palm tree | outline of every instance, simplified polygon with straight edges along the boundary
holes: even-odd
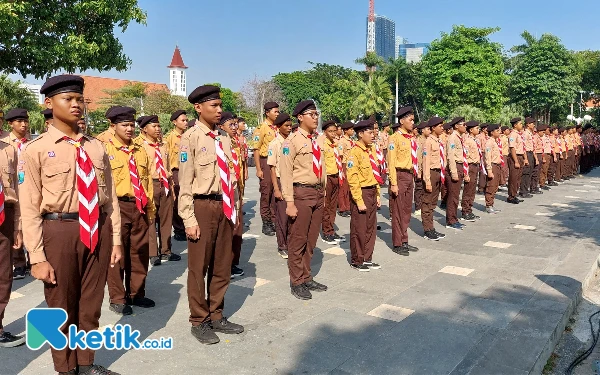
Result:
[[[368,51],[364,56],[355,60],[355,63],[365,65],[367,71],[369,75],[369,81],[371,81],[373,77],[373,73],[374,73],[377,66],[383,66],[384,62],[383,58],[379,57],[376,53],[372,51]]]
[[[395,110],[394,114],[398,112],[399,102],[399,76],[407,67],[406,61],[402,58],[398,58],[394,59],[390,58],[387,64],[384,65],[384,75],[388,76],[395,75]],[[397,122],[397,117],[395,121]]]
[[[389,104],[392,98],[392,93],[388,83],[387,83],[384,76],[376,76],[367,83],[360,81],[357,88],[358,95],[355,99],[352,106],[351,113],[353,117],[367,116],[373,114],[389,112]]]

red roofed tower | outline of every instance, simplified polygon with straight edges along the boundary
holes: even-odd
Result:
[[[171,63],[168,67],[170,70],[170,80],[169,78],[170,85],[170,89],[172,94],[180,96],[187,96],[186,89],[186,75],[185,71],[187,68],[184,63],[178,46],[176,46],[172,59]]]

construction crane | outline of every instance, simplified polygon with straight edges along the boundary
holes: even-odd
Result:
[[[367,37],[367,44],[366,48],[367,52],[375,52],[375,19],[374,4],[374,0],[369,0],[369,14],[368,18]]]

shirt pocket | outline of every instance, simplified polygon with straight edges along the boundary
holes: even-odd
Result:
[[[43,174],[44,178],[42,182],[44,189],[50,192],[62,192],[71,190],[75,184],[72,183],[71,170],[69,163],[63,162],[43,166]]]
[[[12,189],[14,192],[16,182],[13,180],[14,172],[14,168],[10,165],[2,165],[2,183],[4,187],[8,189]]]
[[[115,158],[110,161],[110,162],[112,174],[115,186],[116,185],[117,185],[122,181],[124,180],[126,173],[129,173],[128,168],[126,171],[125,166],[125,164],[121,161]]]
[[[197,169],[196,178],[198,179],[207,180],[211,180],[215,178],[214,169],[214,164],[216,160],[216,155],[212,154],[205,154],[207,155],[197,156],[196,159],[196,171]]]

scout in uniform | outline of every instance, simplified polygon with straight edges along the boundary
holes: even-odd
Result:
[[[359,271],[368,271],[382,268],[379,264],[372,262],[372,258],[376,241],[377,209],[381,206],[380,197],[380,186],[382,182],[374,142],[374,133],[369,120],[358,121],[354,127],[358,140],[350,152],[347,169],[348,173],[348,182],[351,195],[351,210],[350,233],[351,267]]]
[[[378,146],[383,155],[383,161],[385,162],[386,170],[389,174],[389,167],[387,164],[387,157],[389,142],[389,138],[390,124],[391,123],[387,122],[382,125],[382,129],[379,133],[377,146]],[[386,179],[387,182],[387,176],[384,175],[381,177]]]
[[[179,213],[184,222],[188,243],[188,274],[187,287],[190,312],[191,333],[202,344],[214,344],[220,341],[216,333],[238,334],[244,331],[242,326],[228,321],[223,315],[224,297],[231,279],[232,252],[232,243],[234,228],[237,222],[236,195],[236,176],[232,156],[230,138],[216,129],[222,114],[222,102],[220,98],[220,87],[208,85],[196,88],[188,97],[198,115],[197,124],[182,136],[180,151],[180,196]]]
[[[575,168],[576,168],[575,164],[576,152],[574,140],[573,136],[574,130],[575,130],[573,126],[569,126],[567,129],[565,138],[567,147],[567,175],[568,179],[573,178],[576,172]]]
[[[246,122],[244,118],[237,118],[237,141],[240,148],[240,163],[241,177],[238,183],[239,188],[240,192],[240,204],[243,205],[243,200],[245,189],[246,180],[248,179],[248,167],[247,163],[248,155],[248,145],[247,140],[244,134],[247,128]]]
[[[486,212],[489,214],[495,214],[500,212],[501,210],[494,208],[494,204],[495,194],[497,193],[501,174],[502,173],[501,166],[503,161],[502,152],[502,145],[500,139],[501,130],[499,124],[490,124],[488,127],[488,131],[489,137],[485,145],[485,158],[488,182],[486,186],[485,198],[486,206]]]
[[[266,119],[255,131],[253,137],[254,147],[254,157],[256,169],[256,174],[260,181],[260,212],[263,223],[262,230],[263,234],[270,236],[276,235],[274,221],[274,207],[271,205],[273,192],[273,183],[271,180],[270,168],[267,164],[268,148],[269,143],[276,137],[277,129],[273,124],[274,121],[280,113],[278,104],[274,102],[267,102],[264,106]]]
[[[478,188],[477,190],[478,194],[485,194],[485,187],[487,183],[486,170],[485,172],[484,148],[486,143],[488,139],[488,133],[487,128],[490,124],[484,123],[480,125],[480,132],[476,139],[477,143],[479,147],[480,161],[480,169],[478,172]]]
[[[511,130],[508,126],[501,126],[501,136],[500,136],[502,147],[502,155],[504,163],[502,165],[502,175],[500,181],[500,185],[506,188],[508,183],[509,173],[508,163],[509,151],[508,141]]]
[[[278,250],[279,255],[284,259],[288,259],[288,240],[289,226],[288,217],[286,213],[287,204],[283,197],[281,187],[280,172],[281,149],[284,142],[291,133],[291,120],[289,115],[285,113],[280,113],[277,117],[274,123],[278,128],[278,136],[273,139],[269,145],[267,165],[269,164],[272,180],[275,181],[274,186],[275,212],[276,234]]]
[[[576,166],[575,173],[577,173],[580,168],[581,163],[581,159],[583,155],[583,151],[582,148],[583,145],[581,136],[582,132],[582,124],[577,124],[573,135],[574,137],[576,149]]]
[[[524,198],[529,198],[533,196],[531,193],[531,182],[533,170],[537,164],[535,159],[533,139],[533,134],[531,129],[535,127],[533,118],[527,117],[525,120],[525,130],[520,135],[523,142],[525,151],[524,158],[524,162],[522,167],[521,182],[519,192],[519,197]]]
[[[171,251],[171,231],[173,215],[173,194],[171,174],[171,168],[169,161],[168,153],[165,144],[159,141],[159,136],[161,133],[161,127],[159,121],[158,116],[144,116],[139,125],[141,132],[136,140],[145,150],[150,160],[150,174],[152,179],[153,191],[153,200],[156,211],[156,223],[158,227],[158,239],[160,243],[160,251],[158,251],[158,243],[156,240],[156,231],[154,227],[150,227],[150,263],[154,265],[159,264],[163,261],[178,261],[182,258]]]
[[[2,131],[0,137],[0,141],[4,142],[12,146],[16,152],[17,158],[19,158],[21,151],[25,145],[31,138],[29,132],[29,117],[26,109],[16,108],[8,111],[6,114],[5,118],[11,128],[11,132]],[[28,264],[24,249],[20,246],[12,251],[12,264],[14,265],[13,278],[16,279],[24,279],[28,271]],[[22,163],[18,165],[19,172],[23,173],[23,168]]]
[[[431,135],[431,129],[426,121],[425,121],[417,125],[417,130],[419,134],[417,138],[417,157],[418,169],[417,174],[415,177],[414,202],[415,202],[415,216],[420,216],[421,214],[422,204],[424,191],[423,170],[423,152],[425,144],[426,139]]]
[[[444,123],[443,128],[443,132],[440,136],[440,140],[442,141],[443,146],[446,153],[446,157],[447,159],[448,147],[448,139],[454,131],[452,124],[448,123]],[[446,210],[447,206],[448,192],[448,186],[449,180],[446,180],[444,184],[442,184],[440,193],[441,197],[440,208]]]
[[[427,138],[423,152],[423,177],[425,188],[423,199],[421,216],[424,232],[424,238],[435,241],[445,237],[445,235],[436,231],[434,227],[433,218],[433,213],[438,201],[441,186],[445,181],[444,171],[445,167],[445,153],[443,149],[444,145],[439,137],[443,132],[443,119],[436,117],[432,117],[426,125],[432,129],[432,134]]]
[[[49,78],[39,91],[45,96],[45,105],[53,111],[54,121],[47,131],[26,145],[20,154],[25,173],[19,179],[19,196],[24,242],[32,264],[31,276],[44,282],[45,300],[49,308],[63,308],[67,313],[67,320],[61,330],[66,336],[71,323],[79,330],[86,331],[98,329],[108,270],[120,261],[122,252],[121,243],[121,220],[109,160],[101,142],[80,132],[77,123],[83,112],[84,105],[83,94],[84,79],[69,74]],[[94,363],[94,350],[66,348],[62,350],[51,349],[55,370],[61,374],[97,375],[106,374],[116,374]]]
[[[18,159],[16,150],[4,141],[0,141],[0,165],[2,172],[0,178],[0,299],[0,348],[16,347],[25,343],[25,337],[13,335],[9,332],[4,330],[2,322],[5,310],[10,299],[12,285],[15,272],[13,272],[13,264],[16,250],[23,252],[22,245],[21,216],[18,201],[18,176],[23,176],[24,172],[17,173]]]
[[[382,150],[379,145],[380,145],[380,133],[379,124],[377,123],[376,116],[372,115],[369,120],[373,126],[374,133],[373,140],[374,147],[376,154],[376,159],[380,167],[380,173],[384,184],[387,180],[387,173],[388,173],[384,155]]]
[[[324,167],[327,177],[325,201],[325,207],[323,212],[322,229],[322,239],[325,243],[334,245],[346,240],[341,236],[336,233],[334,228],[338,202],[339,188],[346,182],[344,177],[342,165],[343,147],[337,143],[335,139],[336,123],[332,120],[323,123],[322,128],[324,136],[319,143],[322,150],[324,158]]]
[[[290,222],[288,241],[288,264],[290,279],[291,293],[297,298],[304,300],[312,298],[311,291],[323,291],[328,290],[326,286],[313,280],[311,273],[311,260],[321,227],[324,205],[326,175],[322,163],[322,151],[318,144],[314,133],[317,127],[320,114],[316,109],[315,103],[311,100],[306,100],[297,104],[292,115],[297,118],[300,125],[298,131],[283,142],[282,147],[280,165],[280,176],[283,197],[287,204],[286,212]]]
[[[343,130],[343,135],[339,142],[343,149],[342,165],[344,175],[347,176],[347,162],[350,150],[351,150],[355,143],[352,138],[355,134],[352,122],[346,122],[341,125],[341,129]],[[339,215],[343,217],[350,217],[350,198],[348,184],[343,184],[339,190],[339,200],[338,204],[339,208]]]
[[[532,135],[533,147],[533,152],[535,164],[532,168],[531,180],[530,187],[530,194],[543,194],[539,187],[539,182],[543,160],[543,143],[541,138],[537,131],[535,124],[531,124],[529,131]]]
[[[115,110],[119,110],[122,106],[111,106],[113,107],[108,108],[106,112],[105,113],[105,117],[109,122],[109,127],[104,131],[97,135],[96,138],[104,143],[108,143],[113,138],[115,133],[114,129],[114,125],[110,122],[109,118],[110,118],[110,114]]]
[[[557,137],[557,132],[558,134],[557,128],[554,126],[548,130],[549,136],[548,134],[550,140],[552,152],[552,157],[550,161],[550,165],[548,175],[549,173],[548,180],[549,178],[548,186],[558,186],[557,179],[557,171],[560,154],[560,150],[558,146]]]
[[[415,179],[418,173],[417,141],[412,134],[414,123],[414,112],[412,107],[408,106],[399,109],[396,115],[399,121],[391,126],[398,129],[389,139],[387,158],[389,170],[390,198],[390,210],[392,231],[393,251],[399,255],[408,256],[410,251],[418,251],[417,247],[408,244],[408,229],[411,217],[413,198],[413,192]]]
[[[446,176],[447,196],[446,219],[446,228],[458,230],[462,230],[464,225],[459,223],[457,215],[459,201],[461,188],[465,179],[468,184],[469,180],[469,171],[463,139],[466,135],[466,129],[464,117],[456,117],[448,123],[454,130],[447,139],[447,159]]]
[[[154,228],[155,208],[153,187],[150,173],[153,163],[143,146],[133,141],[135,126],[134,118],[135,110],[129,107],[119,107],[108,115],[115,132],[114,137],[105,144],[106,150],[112,171],[121,217],[121,241],[123,245],[123,257],[118,266],[110,269],[108,273],[108,288],[110,300],[110,310],[118,314],[129,315],[133,313],[131,305],[147,308],[155,306],[155,302],[145,296],[145,285],[149,263],[149,228]]]
[[[473,214],[472,209],[476,194],[477,186],[477,179],[480,169],[480,165],[481,159],[479,155],[479,147],[477,143],[476,138],[480,131],[479,122],[474,120],[466,122],[465,126],[468,132],[463,137],[463,142],[467,158],[469,179],[465,180],[461,202],[462,212],[461,220],[473,222],[480,218],[478,215]]]
[[[548,178],[548,173],[551,161],[552,155],[552,150],[551,143],[548,133],[549,126],[544,124],[542,126],[538,125],[537,130],[539,138],[540,137],[542,149],[542,157],[538,156],[538,160],[541,160],[540,176],[539,181],[539,185],[541,189],[545,190],[549,190],[551,189],[548,184],[551,182]]]
[[[173,125],[173,129],[168,134],[165,138],[166,151],[170,172],[172,173],[174,198],[172,223],[174,232],[174,239],[177,241],[186,241],[185,228],[182,220],[177,210],[177,207],[179,199],[179,192],[180,188],[179,181],[179,149],[182,135],[188,128],[188,120],[187,113],[183,110],[177,110],[171,115],[170,120]]]
[[[53,119],[52,110],[48,109],[46,109],[42,111],[42,115],[44,116],[44,128],[43,132],[45,132],[47,131],[49,126],[52,125]]]
[[[522,201],[517,198],[517,192],[521,179],[522,167],[526,162],[524,154],[525,154],[525,147],[521,133],[523,129],[523,126],[521,118],[514,118],[510,121],[513,128],[509,136],[509,146],[510,156],[508,160],[509,170],[508,194],[507,203],[518,204]]]

